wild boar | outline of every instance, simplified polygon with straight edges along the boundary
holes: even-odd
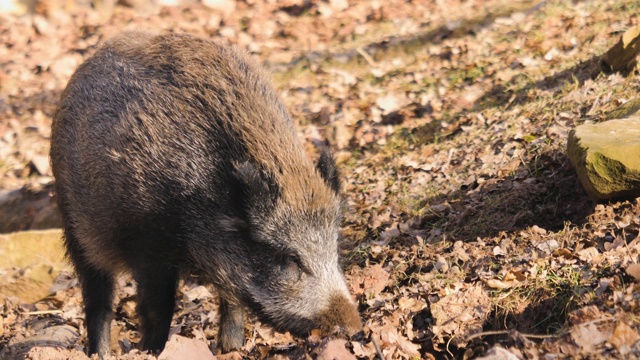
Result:
[[[230,47],[190,35],[126,32],[108,41],[76,70],[62,95],[53,120],[50,152],[57,201],[63,220],[66,251],[81,281],[90,354],[108,355],[115,274],[129,271],[137,283],[137,310],[141,335],[140,348],[157,352],[162,350],[168,337],[178,280],[186,274],[197,274],[217,288],[220,296],[219,348],[225,352],[243,346],[244,307],[253,311],[260,320],[276,328],[302,337],[315,328],[353,333],[361,329],[361,321],[346,284],[339,260],[338,241],[341,212],[338,172],[330,153],[323,151],[316,166],[307,156],[290,117],[263,71],[242,53]]]

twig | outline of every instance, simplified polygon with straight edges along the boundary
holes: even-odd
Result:
[[[476,338],[487,336],[500,335],[505,335],[514,332],[514,330],[496,330],[492,331],[486,331],[473,334],[467,337],[465,341],[470,341]],[[564,335],[564,333],[552,335],[528,334],[515,331],[519,335],[526,338],[540,339],[553,338],[558,337]]]
[[[61,310],[43,310],[41,311],[35,311],[23,312],[24,315],[35,315],[54,314],[61,314],[64,312]]]
[[[449,350],[449,346],[454,337],[451,337],[447,342],[446,346],[446,350],[452,358],[455,358],[454,354]]]
[[[625,229],[623,227],[622,229],[622,237],[624,241],[624,243],[625,249],[630,260],[634,262],[635,264],[635,261],[633,261],[633,257],[630,251],[627,240],[626,235]]]
[[[590,116],[594,114],[595,113],[595,109],[596,107],[599,103],[601,96],[602,95],[598,95],[594,102],[593,103],[590,109],[587,113],[588,116]]]
[[[470,341],[476,338],[487,336],[499,335],[503,335],[511,332],[508,330],[495,330],[493,331],[486,331],[473,334],[467,337],[466,341]]]
[[[602,322],[611,321],[617,321],[618,319],[614,317],[602,317],[604,318],[594,319],[594,320],[578,324],[579,326],[583,326],[587,325],[594,324]]]
[[[379,345],[376,340],[375,337],[372,336],[371,338],[375,348],[377,352],[377,354],[379,358],[379,360],[385,360],[384,356]]]
[[[356,50],[367,62],[370,66],[375,66],[377,65],[373,59],[365,50],[360,47],[359,46]]]

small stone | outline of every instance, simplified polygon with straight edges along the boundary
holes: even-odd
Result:
[[[635,116],[624,119],[617,119],[595,124],[586,124],[578,126],[569,133],[567,152],[572,163],[584,188],[593,199],[599,201],[618,198],[640,196],[640,116]]]

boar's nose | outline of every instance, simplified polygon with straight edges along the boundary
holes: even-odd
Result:
[[[318,315],[318,321],[320,328],[326,331],[331,331],[337,327],[351,336],[362,330],[362,322],[356,306],[350,299],[341,294],[336,294],[331,297],[328,306]]]

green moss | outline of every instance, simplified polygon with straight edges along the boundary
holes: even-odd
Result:
[[[617,119],[627,118],[632,115],[640,111],[640,98],[636,98],[627,102],[621,106],[613,110],[606,115],[606,120]]]

